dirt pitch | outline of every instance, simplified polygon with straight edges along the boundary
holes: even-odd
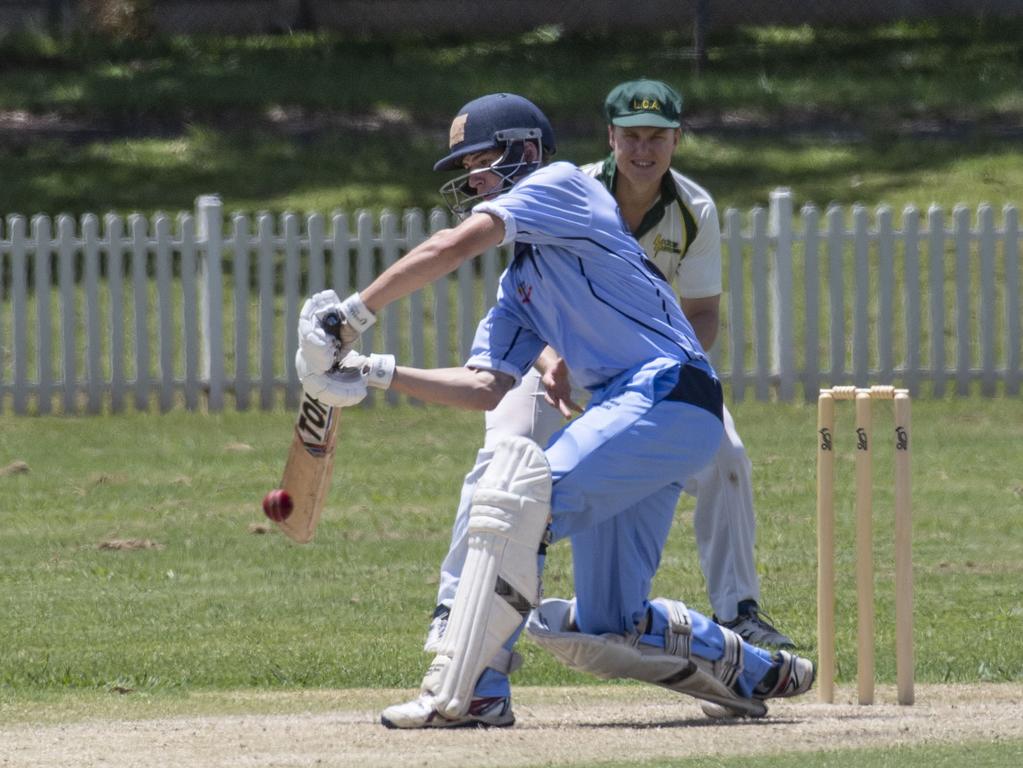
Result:
[[[450,768],[493,766],[586,766],[603,761],[777,753],[925,744],[1023,740],[1023,685],[918,686],[916,706],[898,707],[891,688],[878,689],[878,704],[868,707],[853,704],[853,690],[841,689],[836,705],[819,704],[814,700],[773,702],[769,717],[759,721],[714,722],[704,717],[695,702],[635,685],[547,689],[523,688],[516,691],[517,726],[511,729],[408,732],[389,731],[378,725],[378,708],[410,693],[406,691],[327,691],[284,693],[238,693],[225,709],[242,714],[196,715],[132,719],[87,718],[72,722],[7,724],[0,729],[0,766],[103,768],[170,766],[178,768],[219,768],[293,766],[381,768],[440,765]],[[206,709],[200,695],[188,699],[200,710]]]

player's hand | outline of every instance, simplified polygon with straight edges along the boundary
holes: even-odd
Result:
[[[382,389],[388,389],[392,383],[395,367],[395,355],[383,354],[373,354],[365,355],[352,351],[345,356],[341,363],[341,370],[358,370],[366,381],[367,386]]]
[[[540,378],[545,389],[544,397],[547,403],[558,410],[566,419],[570,419],[576,413],[582,412],[583,408],[572,399],[572,387],[567,366],[563,360],[558,358],[557,362],[547,367]]]
[[[348,333],[340,332],[340,339],[332,335],[323,325],[323,317],[331,313],[341,316],[341,303],[335,291],[329,290],[315,294],[306,300],[300,312],[298,322],[298,334],[299,348],[308,370],[313,373],[324,373],[332,369],[343,354],[343,349],[346,344],[349,350],[360,335],[349,328]]]
[[[333,290],[326,290],[313,295],[304,304],[299,315],[298,328],[299,346],[311,371],[315,373],[329,372],[355,345],[363,332],[375,322],[376,317],[363,303],[358,293],[353,294],[342,302]],[[334,323],[325,323],[325,319],[334,320]]]
[[[349,407],[359,403],[367,396],[367,377],[360,367],[344,367],[344,359],[341,366],[328,372],[318,372],[312,369],[301,350],[296,353],[296,371],[306,393],[327,405],[334,407]],[[349,353],[361,358],[357,353]]]

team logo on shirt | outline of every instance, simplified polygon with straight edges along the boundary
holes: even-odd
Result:
[[[669,240],[658,234],[655,238],[653,244],[653,249],[655,254],[664,251],[672,253],[682,253],[682,249],[679,243],[674,241]]]
[[[527,304],[531,303],[532,286],[524,283],[518,283],[516,289],[518,296],[523,304]]]

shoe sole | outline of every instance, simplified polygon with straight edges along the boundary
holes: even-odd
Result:
[[[707,701],[701,701],[700,704],[704,714],[713,719],[741,719],[745,718],[756,719],[760,719],[766,717],[768,710],[766,705],[762,702],[753,699],[751,709],[743,709],[731,707],[716,703]]]
[[[482,720],[469,719],[462,721],[452,721],[441,718],[437,721],[431,721],[419,726],[401,726],[381,716],[381,724],[388,729],[408,730],[425,729],[437,729],[472,728],[483,729],[512,727],[515,723],[514,716],[509,722],[486,722]]]

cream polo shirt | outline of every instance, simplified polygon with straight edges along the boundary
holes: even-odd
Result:
[[[709,193],[693,181],[672,169],[663,177],[660,197],[646,214],[636,234],[638,240],[646,253],[682,298],[701,298],[722,294],[721,236],[716,206]],[[580,170],[597,178],[614,194],[617,170],[612,154],[606,160],[585,165]]]

